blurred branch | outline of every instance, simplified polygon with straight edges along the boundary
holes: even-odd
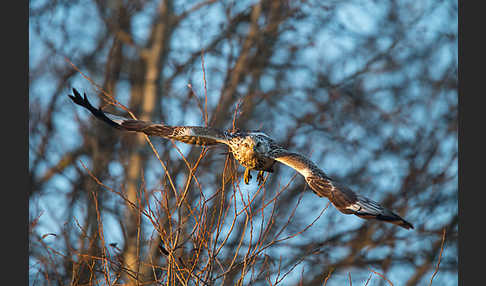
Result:
[[[409,2],[303,1],[227,1],[203,0],[190,3],[169,0],[101,1],[76,2],[50,1],[30,4],[29,119],[29,213],[29,278],[37,284],[86,284],[243,285],[250,284],[349,285],[359,277],[382,284],[405,284],[438,284],[457,279],[457,33],[457,5],[444,1]],[[242,183],[242,169],[224,146],[204,148],[113,130],[90,117],[86,122],[77,109],[66,108],[65,91],[85,82],[92,86],[101,98],[101,106],[114,105],[135,118],[174,125],[207,125],[222,128],[262,129],[290,150],[306,154],[330,176],[406,217],[418,227],[407,233],[393,226],[342,215],[324,198],[318,198],[309,190],[303,177],[290,168],[276,164],[273,172],[265,174],[264,185]]]

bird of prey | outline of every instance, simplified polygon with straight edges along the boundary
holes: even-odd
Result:
[[[308,185],[318,196],[328,198],[333,205],[341,212],[345,214],[352,214],[365,219],[375,219],[394,224],[407,229],[413,229],[413,225],[380,204],[366,197],[356,193],[349,188],[334,181],[310,160],[301,154],[289,151],[284,147],[278,144],[266,134],[260,131],[222,130],[210,127],[188,126],[169,126],[146,121],[129,119],[113,115],[105,112],[92,106],[86,96],[82,97],[77,90],[73,88],[73,95],[69,95],[73,102],[89,110],[95,117],[120,130],[140,132],[153,136],[158,136],[183,142],[189,144],[194,144],[204,146],[219,144],[226,144],[236,160],[246,168],[244,175],[244,180],[247,185],[251,177],[251,170],[258,171],[257,181],[260,185],[263,181],[264,172],[273,172],[273,167],[276,162],[282,163],[294,169],[304,177]]]

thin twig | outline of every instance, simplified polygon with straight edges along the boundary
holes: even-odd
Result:
[[[370,273],[370,274],[364,286],[367,286],[369,282],[370,281],[373,274],[374,273]]]
[[[322,286],[326,286],[327,282],[331,275],[334,270],[332,267],[329,272],[324,281]]]
[[[78,72],[87,80],[101,92],[105,96],[104,100],[110,104],[114,105],[119,107],[128,113],[132,118],[133,119],[137,119],[133,113],[125,106],[118,101],[104,90],[101,86],[97,85],[90,77],[86,75],[73,63],[67,58],[64,59]]]
[[[208,126],[208,105],[207,86],[206,75],[205,71],[204,60],[204,49],[202,49],[201,52],[201,62],[203,75],[204,89],[205,102],[204,111],[204,118],[205,126]]]
[[[374,273],[381,277],[381,278],[387,282],[392,286],[393,286],[393,283],[382,274],[378,272],[377,272],[372,269],[368,267],[369,270]]]
[[[441,245],[438,260],[435,270],[432,276],[431,277],[430,281],[429,286],[432,285],[433,280],[436,275],[438,272],[441,260],[442,252],[443,252],[443,248],[445,240],[446,232],[446,228],[443,228],[443,231]]]

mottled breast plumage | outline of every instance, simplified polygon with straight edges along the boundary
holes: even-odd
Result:
[[[273,141],[267,135],[259,131],[245,132],[236,131],[238,132],[228,134],[229,139],[228,144],[234,157],[240,164],[249,169],[266,171],[271,172],[273,171],[272,167],[275,162],[275,160],[268,156],[268,150],[270,147],[270,141]]]

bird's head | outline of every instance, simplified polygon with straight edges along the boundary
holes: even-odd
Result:
[[[251,133],[249,137],[250,137],[252,142],[251,145],[255,153],[264,154],[265,154],[269,151],[271,138],[267,135],[265,133],[259,132],[253,132],[255,133]]]

